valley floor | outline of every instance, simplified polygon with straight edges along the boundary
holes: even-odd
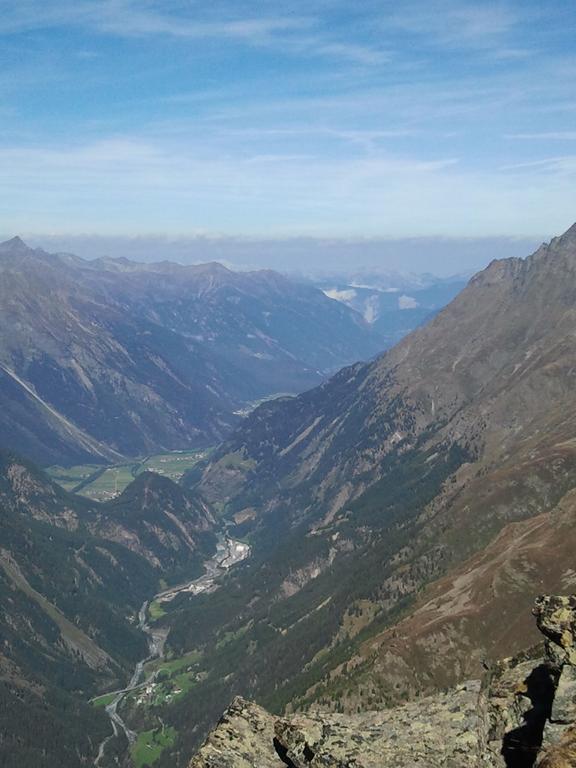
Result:
[[[151,757],[159,757],[163,747],[173,744],[173,738],[167,737],[159,741],[154,730],[138,733],[129,727],[119,711],[123,701],[128,694],[137,692],[152,698],[163,684],[157,682],[161,675],[177,669],[181,660],[183,666],[190,662],[191,658],[172,659],[165,665],[165,645],[169,630],[154,626],[154,619],[164,615],[168,604],[181,593],[198,594],[212,591],[217,588],[217,580],[227,570],[250,556],[250,546],[243,542],[234,540],[223,534],[220,538],[214,556],[204,564],[205,574],[195,579],[159,592],[144,602],[139,612],[138,628],[148,636],[148,654],[136,663],[130,682],[125,688],[102,695],[91,701],[95,706],[104,706],[114,731],[100,744],[95,766],[105,765],[107,746],[120,736],[124,737],[130,746],[131,756],[137,767],[150,764]]]

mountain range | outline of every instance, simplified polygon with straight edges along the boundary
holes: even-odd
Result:
[[[544,734],[529,728],[531,705],[543,726],[551,711],[543,689],[558,686],[561,665],[542,678],[542,653],[529,650],[540,638],[530,615],[535,596],[576,590],[573,549],[576,520],[575,364],[576,354],[576,225],[526,258],[497,260],[471,279],[449,305],[378,358],[348,366],[309,391],[264,402],[236,424],[223,427],[224,440],[177,484],[148,472],[138,476],[118,498],[101,504],[66,493],[28,462],[3,453],[0,463],[0,586],[2,594],[0,673],[4,718],[0,743],[6,765],[78,767],[92,760],[107,723],[101,711],[91,719],[84,704],[71,716],[74,705],[126,681],[132,664],[147,651],[135,621],[140,604],[163,586],[193,577],[212,554],[220,531],[250,543],[251,558],[221,576],[219,589],[195,594],[183,590],[149,620],[167,639],[163,682],[152,679],[146,696],[128,696],[120,703],[120,715],[132,730],[160,738],[150,759],[155,768],[184,768],[227,707],[234,702],[192,766],[257,765],[262,732],[273,734],[275,718],[284,715],[269,764],[302,765],[329,759],[341,733],[354,742],[354,724],[392,723],[383,710],[415,700],[403,714],[418,747],[418,729],[430,712],[449,728],[467,712],[498,754],[499,744],[525,744],[530,757],[495,758],[491,766],[532,766]],[[56,271],[82,269],[81,285],[107,309],[91,314],[98,329],[113,305],[123,317],[178,328],[180,304],[154,302],[147,291],[179,291],[167,275],[187,268],[117,262],[76,267],[74,257],[31,254],[30,259],[57,263]],[[441,699],[423,699],[487,672],[492,710],[481,710],[487,697],[477,687],[458,687]],[[17,718],[28,710],[51,745],[46,758],[37,739],[27,736]],[[574,617],[563,602],[554,615],[572,648]],[[256,729],[245,743],[237,740],[236,725],[247,719]],[[322,732],[317,758],[302,731]],[[56,281],[50,311],[67,314],[66,301],[56,301]],[[45,369],[27,396],[41,398]],[[154,692],[168,680],[171,693],[160,701]],[[120,445],[89,435],[108,450],[120,450]],[[325,301],[349,318],[351,310],[325,297]],[[114,765],[125,746],[119,745],[103,768]],[[13,348],[27,333],[19,320]],[[135,367],[140,360],[144,347],[131,347]],[[498,666],[497,659],[514,654],[517,660]],[[458,755],[466,749],[458,726]],[[117,325],[110,349],[123,337]],[[146,294],[139,305],[135,284]],[[22,368],[12,373],[24,383]]]
[[[329,297],[337,300],[359,312],[372,327],[377,332],[384,338],[385,348],[392,347],[410,332],[430,319],[462,290],[468,281],[462,276],[442,279],[431,275],[407,276],[393,273],[375,274],[364,273],[348,275],[338,275],[314,283]]]
[[[3,445],[43,464],[118,461],[121,456],[139,456],[158,451],[213,445],[226,436],[252,402],[282,392],[298,392],[313,386],[347,362],[373,356],[383,348],[383,340],[357,313],[325,296],[320,290],[293,282],[273,272],[235,273],[216,263],[185,267],[167,262],[140,264],[123,259],[83,260],[69,254],[52,254],[28,247],[17,237],[0,245],[0,321],[4,331],[0,336],[0,427]]]

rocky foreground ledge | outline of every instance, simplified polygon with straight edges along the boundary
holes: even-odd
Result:
[[[275,718],[256,705],[237,697],[192,763],[191,768],[279,768],[286,765],[306,768],[318,766],[377,768],[385,766],[414,766],[420,768],[435,765],[456,767],[464,765],[468,756],[479,758],[482,751],[478,736],[481,732],[477,707],[480,684],[472,681],[447,694],[420,700],[400,708],[351,716],[332,714],[297,715],[288,719]]]
[[[547,597],[538,598],[533,612],[545,642],[517,657],[504,660],[488,671],[484,680],[467,682],[454,689],[389,709],[353,715],[314,712],[277,718],[260,707],[239,697],[235,699],[190,765],[190,768],[318,768],[502,768],[576,768],[576,597]]]

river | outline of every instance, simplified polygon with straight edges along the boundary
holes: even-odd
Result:
[[[145,664],[153,660],[163,658],[165,645],[169,630],[164,628],[155,628],[148,623],[148,609],[151,601],[157,601],[163,603],[169,602],[180,593],[200,594],[216,588],[217,579],[232,566],[247,558],[250,553],[250,547],[246,544],[222,535],[217,544],[216,552],[212,558],[204,563],[205,571],[203,575],[191,581],[161,591],[143,603],[138,614],[138,626],[148,637],[148,655],[137,662],[127,688],[112,692],[115,698],[105,707],[114,731],[100,745],[94,765],[99,766],[104,756],[106,747],[111,740],[123,732],[131,745],[136,740],[137,734],[128,727],[118,712],[118,708],[126,694],[153,681],[156,673],[143,680]]]

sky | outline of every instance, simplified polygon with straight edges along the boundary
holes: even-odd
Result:
[[[224,242],[230,261],[265,260],[264,243],[274,263],[291,250],[290,242],[308,246],[299,254],[327,266],[333,253],[354,244],[355,259],[372,263],[381,243],[382,259],[394,267],[421,264],[439,272],[452,270],[452,261],[442,264],[442,242],[461,252],[462,271],[489,259],[490,250],[516,252],[564,230],[576,220],[576,8],[573,0],[474,2],[459,0],[361,0],[258,0],[0,0],[0,233],[74,245],[98,244],[117,255],[124,242],[149,250],[163,244],[209,243],[215,253]],[[436,245],[428,259],[413,260],[414,238]]]

